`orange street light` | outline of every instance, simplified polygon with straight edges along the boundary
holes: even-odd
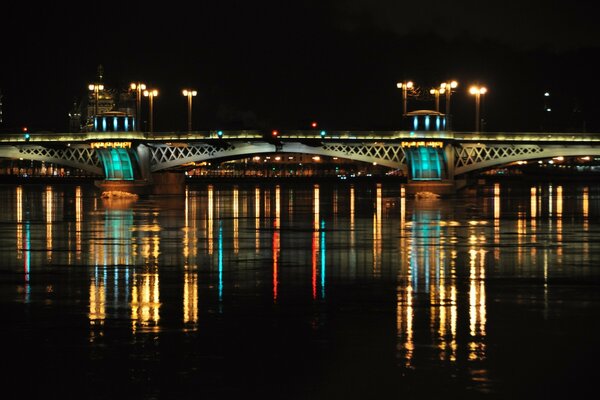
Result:
[[[183,96],[187,96],[188,110],[188,132],[191,132],[192,128],[192,97],[194,97],[198,94],[196,90],[184,89],[182,92]]]
[[[407,113],[407,103],[408,89],[412,90],[413,88],[413,84],[412,80],[407,82],[401,82],[397,83],[397,88],[401,89],[403,94],[403,115],[404,117]]]
[[[475,86],[471,86],[470,91],[469,89],[470,94],[475,95],[476,105],[475,127],[475,131],[478,132],[480,131],[480,100],[481,96],[485,94],[487,92],[487,88],[483,87]]]
[[[149,132],[152,133],[153,131],[153,101],[154,97],[158,96],[158,92],[155,88],[150,90],[144,90],[143,93],[144,97],[148,97],[149,99],[149,111],[150,127]]]
[[[102,84],[90,84],[88,87],[89,90],[94,92],[95,101],[94,114],[95,117],[98,113],[98,107],[99,91],[105,90],[104,89],[104,85]]]
[[[138,82],[136,83],[131,83],[130,86],[130,90],[135,91],[136,93],[136,116],[135,123],[136,125],[135,130],[136,130],[140,131],[141,105],[141,96],[143,91],[146,90],[146,86],[144,83]]]

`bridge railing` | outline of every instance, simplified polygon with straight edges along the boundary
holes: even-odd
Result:
[[[75,142],[112,141],[183,142],[209,140],[260,140],[276,138],[282,140],[320,140],[324,141],[345,140],[429,140],[471,142],[483,141],[490,142],[600,142],[600,133],[582,132],[472,132],[446,131],[366,131],[334,130],[328,131],[324,134],[317,130],[286,130],[278,131],[276,136],[269,131],[252,130],[218,131],[210,130],[206,131],[182,132],[100,132],[66,133],[43,132],[31,133],[27,136],[22,133],[6,133],[0,134],[0,143],[8,144],[60,142],[65,143]]]

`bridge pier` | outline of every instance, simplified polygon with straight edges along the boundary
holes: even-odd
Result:
[[[156,172],[151,172],[150,164],[151,154],[150,149],[145,145],[139,144],[136,148],[127,153],[131,166],[135,166],[134,171],[126,176],[130,175],[136,179],[115,179],[113,175],[108,176],[108,169],[105,168],[106,179],[100,181],[95,181],[95,185],[104,191],[121,191],[133,193],[140,195],[155,194],[159,195],[168,194],[182,194],[185,190],[185,176],[184,172],[174,172],[170,171]],[[103,163],[111,161],[104,157]],[[125,153],[121,152],[123,158]]]

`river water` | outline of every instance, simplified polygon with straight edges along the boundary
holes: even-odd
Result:
[[[444,398],[543,398],[559,395],[577,398],[595,387],[599,366],[598,331],[600,312],[600,184],[571,182],[534,184],[492,183],[457,198],[417,200],[403,196],[402,184],[385,182],[296,184],[284,181],[264,184],[197,183],[188,185],[185,195],[105,200],[91,184],[0,185],[0,301],[3,354],[3,391],[36,398],[226,399],[239,397],[294,399]]]

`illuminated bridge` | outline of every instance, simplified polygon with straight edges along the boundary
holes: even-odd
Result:
[[[162,171],[179,170],[191,163],[214,160],[246,158],[265,153],[298,153],[336,157],[380,165],[403,171],[410,182],[448,182],[452,184],[467,173],[521,161],[573,156],[600,156],[600,133],[530,133],[508,132],[484,133],[445,131],[331,131],[325,132],[311,131],[210,131],[185,133],[171,132],[154,133],[134,132],[49,133],[41,134],[5,134],[0,137],[0,157],[42,161],[77,168],[102,176],[107,180],[152,182],[154,176]]]

